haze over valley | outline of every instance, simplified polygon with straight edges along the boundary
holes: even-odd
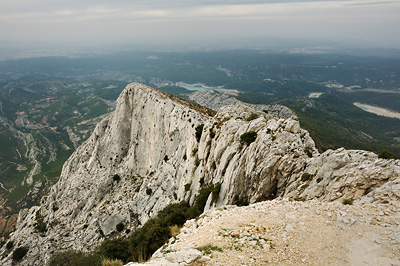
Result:
[[[247,265],[297,265],[300,261],[306,265],[355,265],[362,260],[365,265],[400,265],[400,234],[398,221],[400,210],[400,36],[400,2],[367,0],[207,1],[84,1],[36,1],[17,0],[0,2],[0,265],[74,265],[131,266],[140,261],[150,260],[150,265],[226,265],[230,258]],[[312,230],[316,223],[327,232],[325,239]],[[316,243],[328,248],[326,254],[315,253]],[[367,258],[363,257],[367,247],[374,247]],[[303,242],[304,250],[295,249]]]

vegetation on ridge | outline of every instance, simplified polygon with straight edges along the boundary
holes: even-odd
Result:
[[[392,153],[385,150],[381,150],[379,154],[378,153],[378,158],[389,159],[397,159],[397,157]]]
[[[253,131],[252,131],[244,133],[240,137],[240,142],[243,144],[249,145],[256,140],[257,136],[257,132]]]
[[[149,259],[153,253],[163,245],[174,235],[176,235],[177,227],[180,228],[188,220],[198,217],[204,210],[208,197],[212,194],[212,202],[217,201],[221,187],[221,183],[215,183],[201,189],[196,197],[194,204],[191,206],[185,201],[168,205],[158,213],[157,217],[148,220],[142,227],[137,229],[127,238],[121,237],[105,240],[91,253],[85,253],[80,251],[70,250],[55,254],[49,261],[48,266],[82,266],[87,265],[100,266],[105,259],[109,260],[120,261],[124,263],[131,261],[144,261]]]

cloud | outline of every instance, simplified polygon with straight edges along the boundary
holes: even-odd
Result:
[[[354,0],[330,0],[326,1],[300,0],[277,1],[273,0],[227,0],[223,1],[201,0],[172,0],[168,1],[154,0],[147,1],[137,0],[118,0],[114,1],[96,0],[35,0],[0,1],[0,32],[3,39],[33,39],[46,40],[55,38],[82,41],[89,39],[99,40],[108,39],[126,39],[128,34],[144,39],[162,39],[194,38],[199,36],[203,38],[233,38],[241,34],[243,38],[251,37],[282,36],[286,37],[297,36],[311,38],[345,39],[356,37],[367,40],[377,40],[383,43],[400,44],[400,33],[397,25],[400,25],[400,1]],[[190,31],[195,31],[202,34],[194,34]],[[235,32],[240,29],[241,33]]]
[[[109,19],[113,17],[120,21],[124,19],[128,21],[141,20],[153,20],[158,18],[162,20],[169,19],[199,19],[233,17],[245,17],[283,15],[294,13],[310,12],[314,10],[342,8],[346,6],[363,5],[375,5],[379,4],[384,5],[400,3],[398,1],[394,2],[361,1],[357,0],[349,1],[334,0],[324,1],[306,1],[302,0],[280,1],[259,1],[255,0],[249,1],[238,0],[226,1],[184,1],[172,0],[167,2],[154,0],[152,1],[126,1],[122,0],[110,2],[108,1],[82,1],[72,0],[68,1],[60,0],[52,1],[44,0],[32,1],[14,0],[11,5],[3,6],[5,5],[0,3],[0,19],[9,19],[48,20],[73,19],[84,20]]]

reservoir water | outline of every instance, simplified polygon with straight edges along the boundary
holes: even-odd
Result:
[[[177,86],[184,88],[188,90],[194,91],[195,90],[209,90],[220,91],[224,91],[219,87],[212,87],[206,86],[202,84],[188,84],[180,82],[176,84],[178,85]]]

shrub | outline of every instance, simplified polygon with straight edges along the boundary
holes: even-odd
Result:
[[[9,241],[8,243],[7,241],[6,248],[7,249],[11,249],[12,248],[14,244],[13,241]]]
[[[342,204],[345,205],[353,205],[353,200],[351,199],[343,199]]]
[[[214,138],[215,136],[215,132],[210,129],[210,138]]]
[[[108,239],[102,242],[98,248],[98,250],[99,254],[106,258],[116,260],[116,259],[120,260],[124,262],[128,262],[130,260],[131,254],[129,246],[129,242],[128,239],[122,238],[116,238],[112,239]]]
[[[195,148],[192,150],[192,156],[195,156],[198,150],[199,149]]]
[[[94,266],[101,266],[101,263],[102,259],[100,255],[98,253],[88,254],[81,251],[72,250],[68,250],[66,251],[57,253],[53,255],[47,265],[50,266],[85,266],[89,265]]]
[[[238,206],[248,206],[249,204],[248,199],[244,198],[240,198],[239,195],[235,195],[234,200],[234,204]]]
[[[195,203],[191,207],[187,202],[183,201],[179,203],[171,204],[167,205],[164,209],[159,212],[157,217],[149,220],[140,228],[135,231],[129,238],[131,246],[132,261],[141,261],[146,260],[157,250],[168,241],[170,237],[178,233],[179,229],[186,221],[186,220],[195,218],[203,212],[206,202],[210,194],[213,193],[213,200],[217,200],[221,185],[218,183],[201,189],[195,199]]]
[[[121,222],[117,224],[116,227],[117,232],[122,232],[124,229],[124,224]]]
[[[196,126],[195,130],[195,134],[197,142],[199,142],[202,135],[203,127],[204,129],[204,124],[199,124],[201,125]]]
[[[188,218],[190,218],[188,219],[195,218],[190,215],[188,215],[188,211],[191,207],[190,206],[187,202],[183,201],[182,202],[168,205],[162,210],[158,213],[158,217],[162,223],[168,226],[176,225],[181,226],[185,223]]]
[[[116,173],[113,177],[113,181],[117,181],[117,182],[121,180],[121,177],[117,174]]]
[[[208,245],[196,248],[200,251],[205,255],[210,255],[212,251],[224,252],[223,251],[223,249],[217,246],[216,246],[209,244]]]
[[[248,145],[255,141],[257,137],[257,133],[254,131],[250,131],[245,133],[240,136],[240,141],[242,144],[246,144]]]
[[[12,255],[12,259],[16,261],[20,261],[27,253],[29,249],[26,247],[19,247],[15,249]]]
[[[216,202],[218,199],[219,194],[221,185],[220,183],[216,183],[216,184],[208,186],[208,187],[200,189],[199,193],[196,197],[195,200],[194,207],[197,208],[200,213],[202,213],[203,212],[208,198],[211,193],[212,193],[212,202]]]
[[[36,214],[36,221],[35,228],[38,232],[43,233],[47,232],[47,227],[45,221],[44,223],[44,218],[41,216],[39,211],[37,211]]]
[[[303,181],[303,182],[312,180],[312,177],[314,177],[310,174],[305,172],[306,173],[303,173],[301,177],[301,181]]]
[[[165,243],[166,243],[171,236],[169,228],[166,226],[161,224],[161,220],[159,219],[152,219],[147,222],[140,228],[135,231],[132,235],[129,240],[131,244],[132,250],[132,259],[135,261],[139,261],[146,260],[158,249]]]
[[[397,157],[392,153],[385,150],[381,150],[379,154],[378,153],[378,158],[387,159],[397,159]]]
[[[187,158],[186,152],[183,156],[183,160],[186,160]]]
[[[166,163],[169,159],[167,155],[166,156],[165,154],[164,160]]]
[[[304,150],[306,154],[309,158],[312,158],[313,155],[312,150],[311,148],[307,148]]]
[[[259,115],[255,113],[251,113],[249,117],[248,116],[247,121],[251,121],[258,118],[259,116]]]
[[[115,260],[107,259],[108,258],[104,259],[103,260],[101,264],[101,266],[123,266],[124,263],[120,260]]]
[[[153,194],[152,193],[152,189],[151,188],[147,188],[146,190],[146,194],[149,195]]]
[[[191,186],[191,183],[189,183],[185,184],[184,188],[185,186],[185,191],[189,191]]]
[[[212,203],[216,202],[218,200],[221,187],[221,183],[219,182],[215,184],[212,190]]]

